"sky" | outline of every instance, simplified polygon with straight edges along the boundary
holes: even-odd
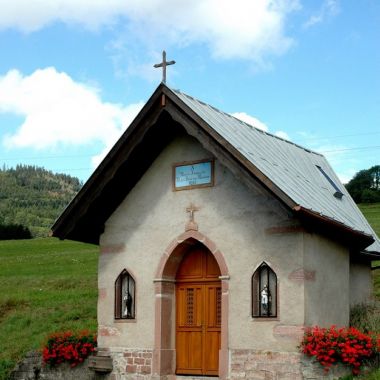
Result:
[[[0,0],[0,166],[8,168],[21,164],[40,166],[57,173],[67,173],[85,182],[161,82],[162,71],[152,66],[162,61],[162,51],[166,50],[168,59],[177,63],[167,68],[167,84],[262,129],[325,155],[343,183],[348,182],[356,172],[380,164],[380,0],[374,0],[143,0]]]

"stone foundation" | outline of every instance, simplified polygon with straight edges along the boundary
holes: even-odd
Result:
[[[257,380],[332,380],[350,374],[350,369],[340,366],[334,367],[327,374],[321,365],[299,353],[283,352],[256,351],[252,350],[231,350],[231,363],[230,380],[244,379]]]
[[[248,350],[231,350],[231,366],[230,379],[273,380],[277,379],[286,380],[303,380],[302,376],[300,363],[301,355],[296,353],[267,352]]]
[[[72,369],[68,364],[62,364],[55,368],[51,368],[47,367],[42,364],[42,356],[40,352],[29,352],[21,362],[20,361],[10,375],[10,380],[102,380],[104,377],[100,377],[95,373],[87,368],[87,360]]]
[[[26,357],[15,369],[11,376],[12,380],[33,380],[37,379],[54,380],[61,379],[70,380],[127,380],[131,379],[142,380],[170,380],[183,379],[184,377],[172,375],[158,376],[152,375],[152,363],[153,351],[144,349],[125,349],[119,348],[111,351],[98,349],[98,355],[112,356],[113,362],[113,371],[109,373],[96,373],[87,369],[87,361],[78,367],[71,368],[67,365],[61,365],[56,369],[51,369],[41,366],[41,353],[29,353]],[[332,368],[327,375],[319,364],[299,353],[281,352],[258,351],[248,350],[230,350],[230,370],[228,380],[248,379],[253,380],[332,380],[350,374],[350,369],[340,366]],[[186,380],[203,378],[200,376],[188,376]],[[211,377],[210,380],[218,379],[216,377]]]
[[[113,350],[110,354],[113,359],[113,370],[111,374],[107,377],[111,380],[136,379],[145,380],[151,379],[152,370],[152,366],[153,350],[141,349],[122,349],[120,350]],[[98,351],[102,351],[99,348]]]
[[[247,350],[230,350],[230,360],[228,380],[248,379],[251,380],[332,380],[350,374],[350,369],[342,366],[333,367],[327,374],[320,364],[306,357],[302,354],[295,352],[286,352],[258,351],[246,349]],[[145,380],[170,380],[183,379],[184,377],[174,375],[156,376],[152,375],[152,358],[153,354],[152,350],[136,349],[120,349],[120,351],[113,350],[110,354],[113,358],[113,372],[105,378],[112,380],[136,379]],[[193,377],[185,377],[189,380],[193,378],[200,380],[201,376],[194,375]],[[211,380],[219,378],[211,377]]]

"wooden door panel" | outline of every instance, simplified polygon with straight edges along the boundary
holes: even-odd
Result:
[[[204,258],[204,254],[202,250],[197,249],[192,251],[191,254],[186,255],[183,259],[179,268],[177,272],[177,279],[189,279],[193,280],[200,279],[203,277]]]
[[[212,374],[218,374],[219,360],[220,336],[220,331],[211,332],[213,331],[209,331],[205,335],[204,348],[204,374],[212,375]]]
[[[177,353],[180,352],[180,355],[177,354],[177,373],[186,374],[202,374],[202,350],[198,349],[202,346],[202,331],[184,331],[182,332],[177,332]]]
[[[220,329],[221,323],[221,287],[219,283],[215,284],[209,285],[204,286],[206,287],[205,293],[206,297],[205,301],[207,308],[205,313],[206,317],[206,326],[209,328],[215,327]]]
[[[209,375],[218,375],[221,326],[221,284],[219,279],[220,271],[215,259],[209,251],[196,247],[193,251],[186,255],[182,261],[177,272],[176,299],[176,373],[180,374]]]
[[[221,288],[220,283],[214,283],[205,285],[205,304],[207,305],[205,309],[205,322],[204,345],[204,374],[211,375],[217,374],[219,363],[220,336],[221,328]]]
[[[202,324],[203,302],[203,291],[201,285],[193,285],[185,285],[177,287],[177,325],[179,328],[186,327],[197,327],[201,328]]]
[[[207,278],[216,279],[221,275],[219,267],[213,255],[210,254],[206,256],[205,265],[206,263],[205,273],[205,277]]]

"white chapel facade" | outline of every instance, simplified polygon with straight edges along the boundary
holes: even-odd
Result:
[[[349,306],[370,299],[372,295],[370,262],[380,254],[379,240],[323,156],[257,129],[162,83],[87,183],[53,226],[53,236],[99,244],[98,355],[111,363],[109,379],[174,379],[181,376],[212,376],[222,379],[259,378],[267,372],[280,379],[305,379],[301,355],[297,348],[305,326],[348,325]]]

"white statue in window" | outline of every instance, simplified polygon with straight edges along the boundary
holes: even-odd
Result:
[[[124,295],[123,300],[125,304],[125,306],[123,314],[124,317],[131,317],[132,310],[132,297],[129,292],[130,291],[126,290]]]
[[[270,313],[270,308],[271,298],[270,293],[267,285],[266,284],[260,294],[260,301],[263,309],[265,313]]]

